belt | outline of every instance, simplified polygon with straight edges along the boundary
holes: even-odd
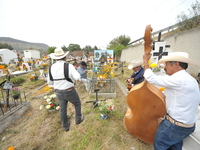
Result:
[[[73,89],[75,87],[71,87],[67,89],[57,89],[54,91],[62,91],[66,90],[69,91]]]
[[[188,127],[192,127],[195,125],[193,124],[185,124],[177,121],[172,118],[167,114],[166,113],[165,118],[171,122],[171,123],[181,127],[190,128]]]

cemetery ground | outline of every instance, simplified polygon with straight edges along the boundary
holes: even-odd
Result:
[[[30,73],[19,76],[26,79],[26,81],[20,88],[26,91],[26,93],[31,92],[26,100],[31,102],[31,107],[16,121],[3,132],[0,136],[0,150],[7,150],[8,148],[13,146],[17,150],[150,150],[154,148],[152,146],[141,141],[129,134],[126,130],[123,123],[123,119],[127,109],[126,102],[126,95],[125,97],[115,83],[116,98],[111,98],[115,100],[115,104],[116,108],[113,113],[109,114],[109,117],[105,120],[100,120],[100,114],[98,110],[98,106],[93,109],[93,103],[86,103],[86,101],[90,101],[96,99],[95,95],[91,95],[90,93],[86,91],[83,84],[76,89],[80,97],[82,104],[82,112],[85,117],[84,121],[80,124],[76,126],[74,116],[75,116],[74,107],[69,102],[68,109],[68,114],[70,118],[70,129],[67,133],[61,126],[59,111],[49,112],[45,109],[40,110],[40,105],[43,98],[46,93],[42,92],[37,92],[41,90],[41,86],[47,83],[40,79],[31,83],[29,78],[32,73]],[[122,69],[118,69],[120,70],[113,72],[115,73],[115,77],[125,84],[125,77],[131,76],[132,72],[126,69],[124,69],[124,75],[121,74]],[[98,96],[98,100],[105,99],[104,97]]]

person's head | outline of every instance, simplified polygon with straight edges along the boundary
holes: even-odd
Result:
[[[139,59],[135,59],[137,60],[133,60],[128,66],[129,71],[131,68],[134,72],[138,72],[136,71],[140,70],[142,63]]]
[[[52,59],[61,60],[65,60],[67,55],[69,52],[70,51],[65,52],[61,49],[55,49],[53,54],[52,52],[50,55],[50,56]]]
[[[83,60],[80,64],[80,65],[82,68],[86,68],[87,66],[87,65]]]
[[[167,56],[163,57],[157,62],[160,64],[165,64],[164,71],[165,69],[166,74],[171,75],[181,70],[186,70],[188,68],[188,64],[193,65],[197,65],[196,63],[189,59],[189,54],[184,52],[172,52]]]
[[[188,66],[188,64],[186,63],[174,61],[167,61],[166,60],[164,69],[166,73],[166,74],[171,75],[181,70],[186,70]]]
[[[75,68],[76,70],[79,66],[79,64],[77,62],[74,62],[73,65]]]

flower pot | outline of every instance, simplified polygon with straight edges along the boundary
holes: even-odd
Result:
[[[14,95],[12,96],[14,100],[19,99],[20,95]]]
[[[100,114],[100,118],[103,120],[107,119],[108,117],[108,115],[106,114]]]
[[[47,111],[51,112],[54,112],[56,110],[54,109],[51,109]]]

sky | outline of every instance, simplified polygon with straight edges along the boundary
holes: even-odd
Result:
[[[177,23],[177,16],[183,12],[189,14],[188,9],[191,9],[191,5],[195,3],[196,0],[0,0],[0,37],[9,37],[27,42],[42,43],[59,48],[65,45],[67,47],[71,44],[79,44],[82,49],[88,44],[92,47],[96,46],[100,49],[106,49],[109,42],[121,35],[129,36],[132,42],[133,41],[143,37],[146,26],[150,24],[154,32],[175,24]]]

